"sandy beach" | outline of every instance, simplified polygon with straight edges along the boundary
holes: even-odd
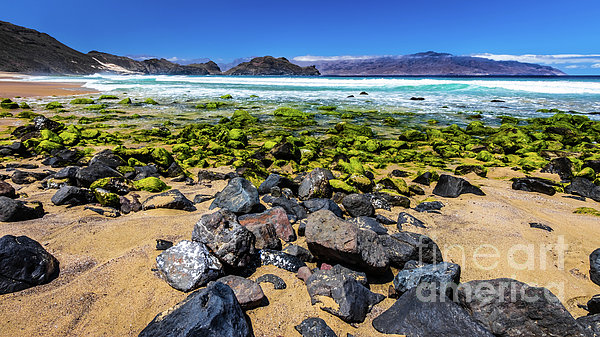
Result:
[[[64,96],[93,93],[98,92],[87,88],[83,88],[81,84],[74,83],[38,82],[19,81],[18,79],[28,75],[14,73],[0,72],[0,97],[6,98],[23,97],[29,97]]]

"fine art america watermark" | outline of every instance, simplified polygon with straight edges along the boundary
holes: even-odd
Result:
[[[439,301],[459,301],[459,294],[462,302],[476,300],[483,304],[493,302],[514,301],[535,302],[544,297],[546,301],[552,302],[564,299],[564,282],[555,282],[551,281],[544,284],[528,283],[524,285],[513,281],[515,275],[506,275],[507,278],[475,282],[457,285],[451,282],[441,282],[437,279],[426,276],[419,283],[416,290],[416,294],[419,300],[426,302]],[[565,271],[565,256],[569,246],[565,241],[564,235],[556,236],[556,241],[552,243],[546,243],[514,244],[503,252],[492,244],[486,243],[481,244],[474,249],[471,254],[467,254],[464,246],[456,244],[439,247],[443,256],[449,256],[452,252],[453,261],[461,266],[467,266],[484,271],[491,271],[497,269],[501,263],[513,271],[543,271],[551,269],[559,271]],[[422,262],[432,257],[427,242],[421,241],[419,248],[419,261]]]

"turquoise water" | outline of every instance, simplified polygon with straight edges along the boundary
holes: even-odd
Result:
[[[368,77],[258,77],[202,76],[97,75],[76,77],[32,77],[28,80],[61,82],[68,81],[83,83],[85,87],[116,94],[126,94],[132,97],[152,97],[159,100],[177,102],[191,102],[201,100],[213,100],[222,95],[231,94],[235,102],[244,103],[250,102],[287,105],[292,104],[333,105],[348,109],[375,109],[379,111],[407,112],[434,116],[439,120],[452,120],[457,113],[481,113],[485,119],[494,119],[500,115],[510,115],[520,117],[547,115],[535,111],[542,108],[561,110],[589,114],[591,119],[600,119],[600,101],[600,77],[510,78],[468,78]],[[412,96],[425,98],[425,101],[411,101]],[[359,95],[363,90],[369,95]],[[498,99],[505,102],[490,102]],[[259,98],[249,98],[255,94]]]

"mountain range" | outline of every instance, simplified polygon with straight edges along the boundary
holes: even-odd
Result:
[[[97,51],[83,53],[66,46],[49,35],[35,30],[0,21],[0,71],[33,74],[83,74],[106,73],[132,74],[203,75],[267,75],[300,76],[334,75],[343,76],[396,75],[540,75],[549,76],[566,75],[559,70],[548,66],[512,61],[496,61],[484,58],[465,56],[455,56],[450,54],[430,52],[399,56],[374,57],[346,60],[307,60],[297,59],[292,62],[283,57],[275,58],[270,56],[238,59],[233,64],[224,64],[225,72],[213,60],[202,63],[181,64],[158,58],[138,60],[123,56],[118,56]]]

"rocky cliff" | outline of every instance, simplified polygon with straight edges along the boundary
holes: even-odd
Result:
[[[279,58],[275,58],[271,56],[265,56],[263,57],[258,57],[254,58],[248,62],[244,62],[225,72],[226,75],[272,75],[295,76],[316,76],[320,75],[319,71],[313,66],[301,67],[292,63],[284,57]]]

